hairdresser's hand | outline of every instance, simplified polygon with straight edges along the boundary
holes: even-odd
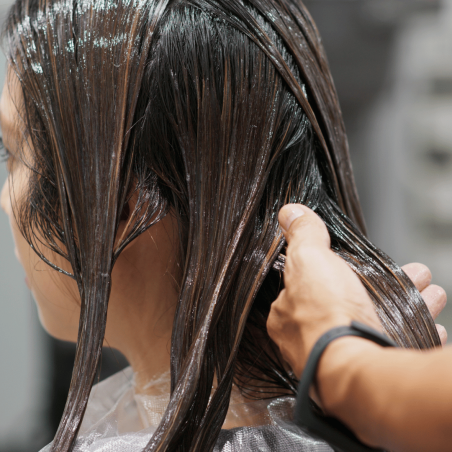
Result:
[[[283,356],[292,367],[296,375],[300,376],[312,347],[322,334],[335,326],[349,325],[354,319],[381,331],[381,325],[368,294],[359,279],[346,263],[330,249],[330,238],[324,223],[313,211],[303,205],[291,204],[280,210],[279,220],[288,244],[284,276],[285,288],[273,304],[266,324],[270,336],[279,347]]]
[[[411,263],[402,267],[403,270],[412,281],[421,294],[434,320],[445,307],[447,300],[447,295],[443,288],[439,286],[430,284],[432,277],[430,270],[425,265],[418,263]],[[441,325],[436,325],[442,344],[445,345],[447,341],[447,333],[445,328]]]

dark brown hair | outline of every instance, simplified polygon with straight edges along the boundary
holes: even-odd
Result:
[[[180,263],[183,270],[179,301],[174,321],[171,355],[172,396],[165,414],[146,451],[212,451],[226,414],[233,380],[251,397],[267,397],[296,390],[296,381],[282,362],[265,329],[270,304],[282,288],[281,271],[284,264],[284,240],[277,221],[278,210],[287,202],[303,202],[315,210],[329,227],[333,249],[350,264],[370,292],[387,333],[403,346],[423,348],[441,344],[434,324],[417,290],[399,267],[366,239],[361,211],[354,184],[343,122],[331,76],[315,25],[300,0],[34,0],[17,0],[10,13],[4,35],[10,65],[19,78],[23,99],[21,113],[32,148],[31,173],[27,201],[16,208],[22,232],[39,255],[44,245],[69,260],[81,295],[81,316],[74,371],[66,407],[51,450],[68,452],[73,447],[97,369],[104,336],[112,267],[124,246],[167,214],[176,215],[180,233]],[[132,194],[137,196],[136,208],[127,214],[129,235],[115,242],[119,220]],[[214,375],[219,385],[209,402]]]

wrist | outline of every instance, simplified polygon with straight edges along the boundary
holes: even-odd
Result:
[[[354,382],[368,356],[372,355],[375,352],[381,350],[380,346],[366,339],[357,337],[345,336],[334,341],[327,347],[320,360],[317,372],[316,383],[317,391],[323,408],[326,414],[336,417],[341,418],[346,404],[353,390]]]
[[[306,360],[308,358],[314,346],[321,337],[330,330],[338,327],[345,326],[349,326],[352,322],[351,318],[344,316],[332,316],[331,318],[327,319],[318,320],[309,324],[302,328],[303,342],[305,345],[305,351],[304,349]],[[337,341],[337,340],[330,344],[331,345]]]

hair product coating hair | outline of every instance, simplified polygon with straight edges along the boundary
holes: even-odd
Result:
[[[69,261],[82,298],[76,358],[67,404],[51,450],[58,452],[72,451],[98,366],[105,331],[112,267],[125,246],[167,214],[177,217],[180,235],[180,296],[173,327],[171,355],[172,394],[166,412],[146,451],[212,451],[226,414],[233,380],[249,397],[269,397],[296,390],[296,383],[266,333],[266,319],[272,302],[282,288],[284,239],[277,221],[278,210],[288,202],[302,202],[317,212],[327,225],[335,252],[347,261],[369,291],[386,332],[403,347],[427,348],[440,344],[435,325],[418,291],[400,268],[365,238],[364,224],[353,179],[345,132],[333,82],[315,25],[300,0],[17,0],[10,12],[4,35],[10,66],[19,78],[23,100],[19,110],[23,119],[24,145],[31,143],[29,160],[32,172],[26,201],[14,207],[22,232],[37,253],[55,268],[41,253],[46,246]],[[121,214],[128,219],[127,234],[116,239]],[[138,199],[134,211],[126,211],[131,195]],[[210,399],[213,379],[217,378],[218,386]]]

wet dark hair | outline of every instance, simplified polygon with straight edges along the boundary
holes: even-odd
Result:
[[[404,347],[426,348],[441,344],[434,323],[418,291],[399,267],[365,238],[364,224],[353,179],[345,132],[334,86],[316,27],[300,0],[60,0],[17,0],[10,12],[3,36],[10,65],[20,81],[23,102],[20,111],[32,150],[30,161],[32,172],[27,199],[15,208],[22,232],[39,255],[45,246],[69,260],[81,296],[81,315],[74,372],[65,410],[51,450],[61,452],[73,449],[97,369],[104,335],[113,264],[127,244],[166,215],[175,215],[179,224],[181,277],[180,297],[174,321],[171,354],[172,397],[163,418],[146,451],[212,451],[226,415],[233,381],[249,396],[261,398],[296,391],[296,379],[287,369],[266,332],[266,320],[272,301],[283,287],[281,272],[284,265],[284,239],[277,221],[278,210],[287,202],[301,202],[313,208],[327,224],[334,250],[349,263],[369,291],[387,333]],[[115,241],[119,222],[125,216],[129,224],[127,235]],[[134,209],[127,211],[132,194],[138,200]],[[214,375],[219,382],[209,402]]]

